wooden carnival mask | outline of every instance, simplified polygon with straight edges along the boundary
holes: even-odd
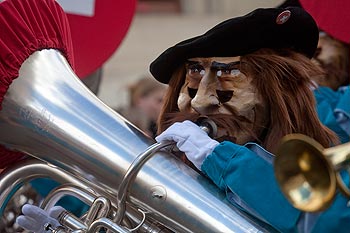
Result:
[[[254,140],[261,135],[262,130],[267,123],[268,114],[267,113],[265,103],[257,89],[253,84],[252,79],[249,74],[245,73],[239,57],[212,57],[210,58],[197,58],[189,59],[186,63],[186,72],[185,81],[181,88],[177,102],[180,112],[197,113],[203,116],[209,116],[215,118],[216,115],[228,115],[234,123],[234,126],[218,128],[218,138],[228,136],[239,144]]]

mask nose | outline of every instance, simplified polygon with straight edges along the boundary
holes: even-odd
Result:
[[[220,102],[217,96],[216,90],[217,86],[216,82],[207,82],[203,78],[199,85],[197,92],[195,96],[192,100],[191,103],[191,107],[197,112],[201,114],[203,114],[212,113],[213,109],[217,109],[220,104]]]

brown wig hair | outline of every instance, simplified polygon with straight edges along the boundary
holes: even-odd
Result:
[[[315,100],[311,88],[312,84],[311,77],[315,75],[320,75],[323,71],[309,59],[302,54],[289,50],[261,49],[253,53],[241,57],[241,72],[253,77],[253,85],[258,89],[260,94],[264,99],[270,111],[270,120],[267,126],[264,134],[259,136],[258,142],[266,149],[273,152],[281,138],[287,134],[296,133],[304,134],[314,139],[326,148],[339,142],[336,135],[329,129],[323,125],[318,118],[315,106]],[[175,71],[170,81],[163,108],[161,112],[158,124],[159,133],[165,130],[170,124],[167,122],[169,114],[179,112],[177,105],[179,94],[185,78],[185,68],[181,67]]]

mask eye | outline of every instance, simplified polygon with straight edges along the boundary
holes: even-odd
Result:
[[[204,76],[205,72],[205,69],[200,65],[196,64],[194,65],[189,65],[187,69],[188,69],[188,75],[192,77],[200,77]]]
[[[231,75],[235,76],[239,74],[240,72],[240,70],[238,69],[231,69],[230,72]]]
[[[239,74],[240,72],[240,70],[238,69],[221,69],[217,71],[217,74],[216,72],[217,77],[222,77],[235,76]]]
[[[188,92],[189,96],[193,99],[195,97],[198,90],[198,89],[189,88],[188,86]]]

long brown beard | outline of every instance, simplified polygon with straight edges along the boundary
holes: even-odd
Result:
[[[248,134],[252,136],[253,141],[255,141],[260,144],[261,142],[256,134],[252,129],[252,127],[247,127],[253,125],[251,121],[245,117],[234,113],[232,115],[222,114],[218,114],[208,115],[204,116],[196,113],[171,112],[173,113],[164,113],[164,122],[161,123],[160,131],[162,132],[176,122],[182,122],[186,120],[189,120],[196,123],[199,119],[204,117],[208,118],[213,121],[217,126],[219,128],[223,129],[227,129],[227,134],[219,137],[212,138],[220,142],[225,141],[230,141],[235,143],[238,140],[234,132],[235,131],[244,131]],[[178,157],[184,162],[188,165],[197,170],[193,165],[182,152],[175,152],[174,154]]]
[[[205,117],[210,119],[215,122],[218,128],[227,129],[227,134],[223,136],[212,138],[220,142],[226,140],[234,142],[238,141],[235,134],[234,131],[246,132],[246,134],[252,135],[252,140],[257,141],[255,142],[260,142],[259,137],[261,135],[256,135],[252,128],[247,126],[251,126],[252,122],[244,116],[240,116],[237,114],[228,115],[226,114],[212,114],[214,115],[209,114],[204,116],[197,113],[192,113],[175,112],[171,113],[164,113],[164,122],[160,123],[162,124],[160,128],[162,132],[176,122],[181,122],[187,120],[197,123],[198,119]]]

